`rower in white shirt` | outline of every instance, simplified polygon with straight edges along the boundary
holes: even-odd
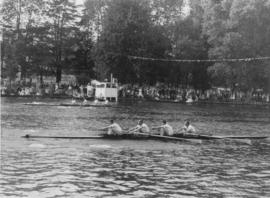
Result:
[[[160,135],[162,136],[166,135],[167,136],[172,136],[174,134],[173,129],[167,122],[166,120],[163,120],[163,125],[156,127],[151,128],[154,129],[160,129]]]
[[[108,126],[101,129],[102,130],[108,130],[107,133],[109,135],[113,135],[122,134],[122,129],[119,124],[115,123],[114,120],[109,121],[112,123]]]
[[[196,133],[196,131],[195,127],[190,124],[190,121],[186,121],[183,127],[181,128],[183,129],[185,133],[194,134]]]
[[[146,133],[150,133],[150,129],[149,128],[143,121],[144,120],[139,120],[138,124],[137,126],[130,129],[129,131],[130,133],[135,132]]]

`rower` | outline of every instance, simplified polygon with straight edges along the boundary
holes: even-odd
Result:
[[[138,123],[139,124],[135,127],[130,129],[129,132],[132,132],[130,133],[135,132],[146,133],[150,133],[150,129],[149,128],[143,121],[144,120],[139,120]]]
[[[191,125],[189,120],[187,120],[182,128],[183,129],[185,133],[194,134],[196,133],[196,131],[195,127],[194,127]]]
[[[167,136],[172,136],[174,134],[173,129],[167,122],[166,120],[163,120],[163,125],[156,127],[151,128],[154,129],[160,129],[160,135],[162,136],[166,135]]]
[[[101,130],[105,130],[108,129],[108,130],[107,134],[110,135],[115,135],[120,134],[122,133],[122,129],[119,124],[115,123],[114,120],[111,120],[110,123],[112,123],[108,126],[101,129]]]

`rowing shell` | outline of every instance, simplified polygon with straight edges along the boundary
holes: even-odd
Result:
[[[86,104],[80,103],[82,104],[74,103],[76,104],[64,103],[57,104],[41,103],[24,103],[24,105],[35,106],[56,106],[71,107],[117,107],[113,105],[99,104]]]
[[[133,134],[129,134],[113,135],[109,135],[105,134],[96,136],[54,136],[30,135],[28,134],[24,136],[21,137],[26,138],[42,138],[61,139],[101,139],[120,140],[152,140],[171,141],[183,141],[195,143],[201,143],[201,140],[199,139],[192,139],[176,137],[167,136],[153,135],[141,133],[133,132]]]
[[[264,136],[216,136],[198,135],[194,135],[188,134],[190,135],[182,134],[177,134],[174,136],[169,136],[153,135],[135,132],[136,133],[129,134],[113,135],[109,135],[105,134],[96,136],[50,136],[34,135],[30,135],[28,134],[24,136],[21,137],[26,138],[43,138],[64,139],[100,139],[121,140],[125,140],[123,139],[130,140],[154,140],[177,141],[181,141],[196,142],[196,140],[210,140],[227,139],[231,139],[235,140],[240,139],[266,139],[270,137]]]
[[[79,103],[76,104],[62,103],[58,105],[61,106],[65,106],[76,107],[80,106],[78,107],[114,107],[114,105],[102,104],[85,104],[81,103],[83,104],[77,104]]]
[[[218,139],[252,139],[256,140],[257,138],[257,140],[262,139],[269,139],[270,137],[266,136],[214,136]]]
[[[27,135],[21,137],[26,138],[44,138],[59,139],[104,139],[104,137],[102,136],[49,136],[37,135],[33,135],[25,134]]]

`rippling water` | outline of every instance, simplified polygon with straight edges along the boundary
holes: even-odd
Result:
[[[19,137],[26,134],[49,135],[66,135],[79,136],[96,134],[94,128],[107,125],[110,118],[114,118],[119,123],[126,128],[134,126],[138,119],[143,118],[149,126],[160,124],[162,119],[167,119],[174,128],[182,126],[184,119],[191,118],[195,126],[205,134],[230,135],[270,135],[270,107],[255,106],[201,105],[190,105],[153,103],[147,102],[125,102],[112,107],[88,107],[27,106],[22,103],[31,101],[21,98],[2,98],[1,111],[1,162],[0,197],[137,197],[257,197],[270,197],[270,141],[260,141],[244,142],[224,140],[204,141],[200,144],[159,142],[160,141],[139,141],[79,140],[42,139],[28,140]],[[45,102],[51,104],[71,101],[47,100],[42,100],[38,102]]]

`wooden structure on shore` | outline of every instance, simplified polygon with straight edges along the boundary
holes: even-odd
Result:
[[[118,83],[116,82],[116,78],[115,80],[111,74],[111,81],[109,82],[98,82],[100,83],[96,84],[95,91],[95,99],[101,100],[104,101],[113,101],[117,102],[118,100]]]

